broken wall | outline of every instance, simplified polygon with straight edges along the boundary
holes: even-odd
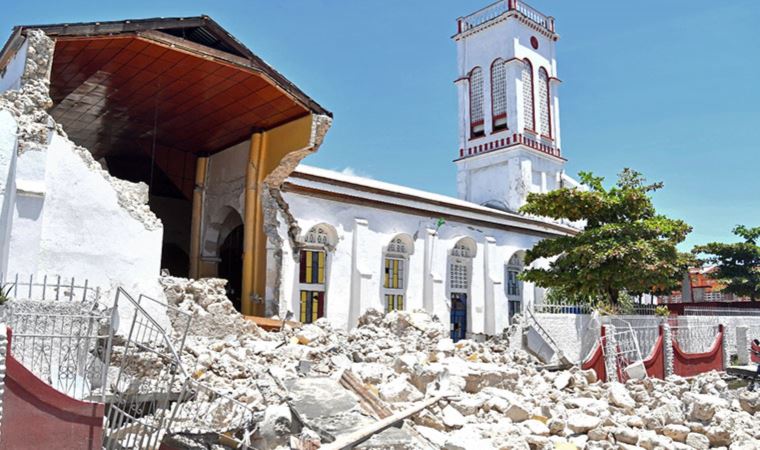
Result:
[[[12,88],[0,94],[0,174],[3,181],[3,214],[0,218],[0,232],[7,236],[0,248],[7,252],[7,277],[35,275],[59,275],[83,282],[87,278],[91,287],[99,286],[106,291],[104,300],[113,299],[111,289],[121,285],[132,293],[143,293],[162,299],[163,293],[158,283],[163,226],[147,205],[148,188],[144,183],[132,183],[113,177],[94,160],[88,150],[77,146],[67,138],[65,132],[46,112],[52,105],[49,95],[49,75],[54,45],[52,40],[39,30],[28,30],[25,44],[6,68],[2,86]],[[23,70],[13,65],[25,55]],[[16,81],[9,79],[12,73],[16,74]]]
[[[246,169],[248,162],[250,140],[246,140],[209,157],[207,166],[203,208],[201,258],[207,261],[203,266],[202,276],[216,276],[216,268],[214,262],[218,256],[219,247],[231,229],[227,226],[231,217],[236,215],[241,222],[244,215],[244,202]]]

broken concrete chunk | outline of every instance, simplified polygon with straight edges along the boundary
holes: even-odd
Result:
[[[688,427],[678,424],[669,424],[662,429],[662,434],[676,441],[681,442],[685,442],[686,438],[690,431]]]
[[[709,449],[710,445],[709,439],[705,435],[697,433],[689,433],[686,438],[685,443],[690,446],[698,450],[705,450]]]
[[[442,411],[442,419],[444,424],[449,428],[460,428],[465,425],[466,421],[463,415],[452,406],[448,404]]]
[[[611,404],[622,408],[631,409],[635,408],[636,404],[635,402],[624,385],[616,382],[611,382],[608,387],[608,399]]]
[[[521,422],[529,419],[531,415],[529,410],[521,404],[515,403],[511,403],[504,414],[514,422]]]
[[[325,336],[325,331],[321,328],[314,324],[306,324],[299,329],[296,334],[296,338],[298,339],[298,343],[304,345],[317,341]]]
[[[379,391],[380,398],[391,403],[406,402],[414,402],[423,398],[423,395],[413,386],[408,382],[406,376],[399,376],[380,386]]]
[[[585,433],[592,429],[597,428],[602,421],[597,417],[596,417],[581,413],[576,413],[569,416],[567,421],[567,425],[569,429],[576,433]]]

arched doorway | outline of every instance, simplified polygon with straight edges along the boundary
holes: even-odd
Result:
[[[227,279],[226,292],[228,297],[238,311],[241,311],[241,301],[242,279],[244,227],[241,223],[229,233],[220,246],[218,254],[219,258],[218,275],[221,278]]]
[[[455,342],[466,338],[469,328],[468,305],[470,290],[472,267],[472,261],[476,254],[477,249],[474,239],[467,237],[459,239],[450,251],[448,265],[448,287],[451,304],[450,313],[450,337]]]
[[[524,256],[525,252],[521,250],[512,255],[505,267],[505,288],[508,301],[508,314],[509,322],[511,325],[514,315],[522,312],[523,304],[523,282],[519,279],[519,275],[524,269]]]

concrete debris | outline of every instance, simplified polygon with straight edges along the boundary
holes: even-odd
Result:
[[[21,88],[17,90],[11,90],[0,93],[0,109],[8,110],[17,122],[18,126],[18,153],[22,155],[25,151],[38,149],[47,145],[51,131],[55,130],[55,123],[46,111],[54,105],[49,95],[50,75],[54,45],[54,41],[48,37],[42,30],[27,30],[28,47],[24,69],[21,79]]]
[[[576,368],[555,372],[544,370],[533,356],[509,346],[505,339],[450,342],[446,326],[423,311],[381,313],[371,310],[360,317],[358,326],[350,331],[335,329],[324,319],[295,330],[287,326],[280,332],[265,332],[243,318],[228,306],[221,280],[187,280],[167,277],[161,280],[171,304],[193,315],[198,321],[187,341],[182,357],[197,379],[245,404],[261,414],[255,448],[318,448],[384,419],[366,405],[371,403],[395,414],[445,391],[451,395],[408,417],[401,428],[388,428],[356,448],[570,449],[613,449],[760,448],[760,396],[744,388],[731,389],[719,373],[712,372],[688,379],[672,375],[666,380],[651,379],[631,380],[624,384],[599,382],[589,372]],[[363,392],[363,399],[339,382],[346,369]]]

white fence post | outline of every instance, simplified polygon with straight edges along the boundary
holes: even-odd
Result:
[[[607,324],[605,326],[604,351],[605,367],[607,375],[607,381],[609,382],[618,381],[617,362],[616,353],[617,355],[617,344],[615,335],[616,331],[615,326]]]
[[[736,327],[736,337],[737,357],[738,361],[737,364],[741,366],[749,364],[749,351],[750,343],[748,337],[749,326],[744,325]]]
[[[728,337],[728,327],[724,324],[720,324],[718,329],[722,331],[722,339],[721,346],[722,344],[723,362],[723,372],[730,366],[730,357]]]
[[[667,377],[674,374],[674,356],[672,336],[672,331],[670,325],[666,322],[662,323],[663,329],[663,334],[664,358],[665,368],[664,366],[665,373],[665,377]]]

